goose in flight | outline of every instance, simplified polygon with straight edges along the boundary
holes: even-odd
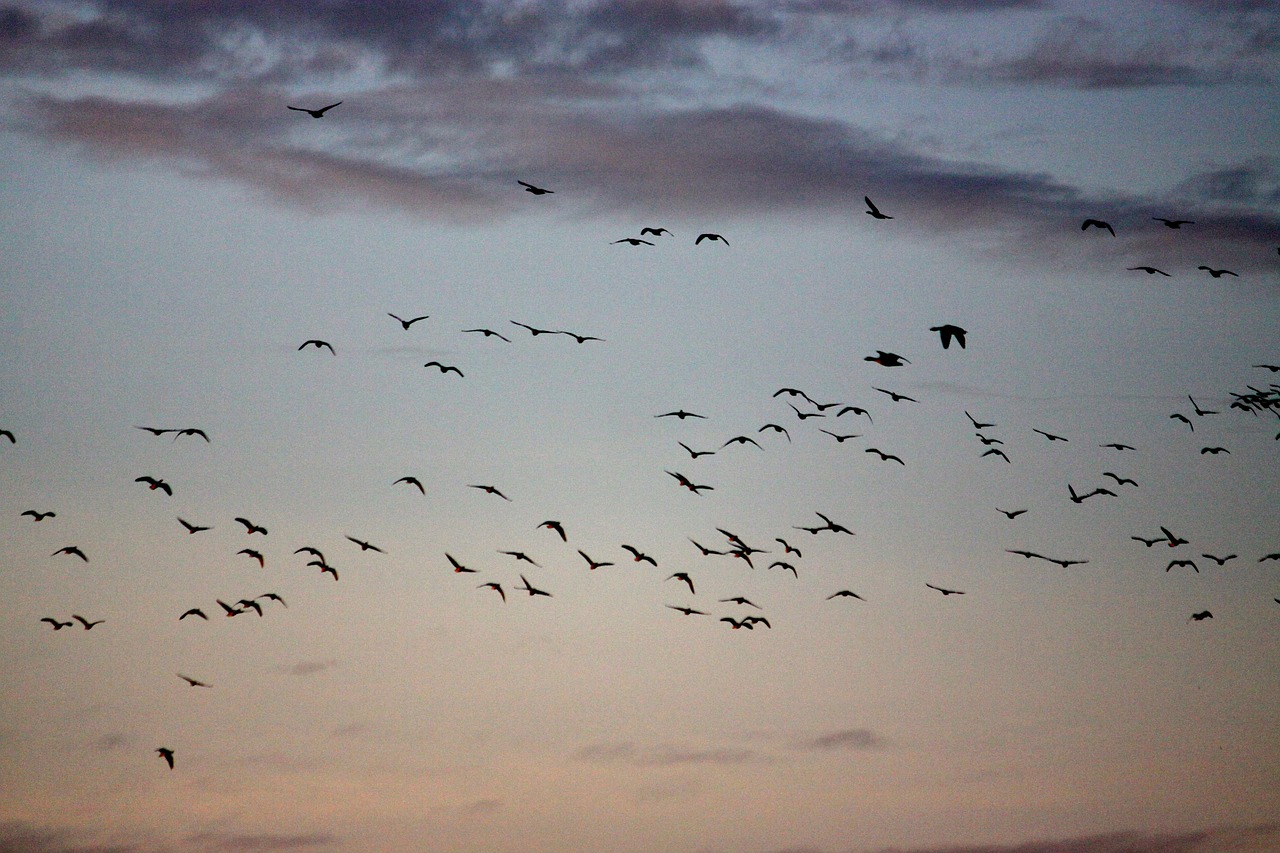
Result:
[[[626,243],[632,246],[638,246],[642,245],[653,246],[656,245],[650,241],[638,238],[630,237],[625,237],[611,242],[614,244]]]
[[[52,626],[53,630],[58,631],[64,628],[73,626],[74,622],[70,621],[62,622],[52,617],[43,617],[38,621],[48,623]]]
[[[782,433],[791,443],[791,439],[788,431],[783,427],[774,423],[767,423],[758,429],[758,432],[772,431]]]
[[[460,377],[464,377],[463,373],[457,366],[451,365],[446,365],[438,361],[434,360],[423,364],[423,367],[436,367],[442,375],[451,372],[457,373]]]
[[[1208,410],[1202,409],[1190,395],[1188,395],[1188,399],[1192,404],[1194,413],[1201,417],[1209,415],[1218,414],[1219,412],[1215,410]]]
[[[991,447],[980,455],[983,457],[990,456],[997,456],[1003,459],[1007,463],[1011,464],[1011,461],[1007,455],[1000,449],[996,447]]]
[[[719,621],[729,623],[734,630],[737,630],[744,627],[750,630],[754,630],[754,623],[747,618],[740,620],[735,619],[732,617],[723,617],[719,619]]]
[[[875,356],[866,356],[863,361],[873,362],[886,367],[896,367],[911,363],[908,360],[896,353],[881,351],[877,350]]]
[[[1234,277],[1238,277],[1237,273],[1228,269],[1215,269],[1205,265],[1199,265],[1197,269],[1206,271],[1215,279],[1220,278],[1224,275],[1229,275]]]
[[[802,421],[811,418],[823,418],[827,416],[823,411],[814,412],[803,412],[791,403],[786,404],[793,409],[798,419]]]
[[[683,475],[676,472],[666,471],[669,475],[673,477],[678,481],[680,485],[688,489],[695,494],[700,494],[702,490],[714,490],[714,487],[707,485],[695,484]]]
[[[1023,509],[1008,511],[996,507],[996,510],[1004,515],[1011,520],[1028,511]]]
[[[176,431],[176,430],[168,428],[159,428],[143,426],[136,426],[135,428],[146,431],[157,437],[168,433]]]
[[[83,617],[77,614],[73,614],[72,618],[80,623],[86,631],[91,630],[95,625],[102,624],[105,620],[100,619],[92,621],[87,620]]]
[[[851,405],[846,405],[836,412],[835,417],[839,418],[845,414],[850,413],[867,417],[870,424],[874,422],[868,410],[863,408]]]
[[[596,336],[588,335],[583,335],[568,331],[562,330],[556,333],[572,337],[577,343],[582,344],[588,341],[604,341],[604,339]]]
[[[247,519],[242,517],[236,517],[233,520],[245,526],[248,535],[256,533],[267,535],[268,532],[266,528],[255,524],[251,522]]]
[[[828,596],[827,596],[826,600],[831,600],[840,597],[851,597],[865,602],[867,600],[860,595],[848,589],[843,589],[835,592]]]
[[[651,235],[652,236],[661,236],[665,235],[670,236],[675,236],[672,232],[665,228],[661,227],[643,227],[640,231],[641,236]]]
[[[739,435],[729,439],[722,445],[722,449],[731,444],[745,444],[749,443],[760,449],[763,449],[759,443],[752,438],[744,435]]]
[[[1121,477],[1113,472],[1108,471],[1103,473],[1102,476],[1108,477],[1114,480],[1118,486],[1128,484],[1138,488],[1139,484],[1134,479]]]
[[[1110,443],[1099,445],[1102,448],[1118,450],[1133,450],[1137,449],[1130,445],[1121,443]]]
[[[175,433],[173,440],[176,442],[179,437],[188,436],[197,436],[203,438],[208,443],[212,443],[205,431],[199,428],[179,428],[170,431]]]
[[[47,518],[56,517],[56,512],[50,511],[46,512],[42,512],[34,510],[25,510],[20,515],[21,517],[30,516],[34,521],[39,522]]]
[[[208,684],[199,680],[185,675],[181,673],[176,673],[177,676],[186,682],[190,687],[201,687],[208,688],[212,686]]]
[[[344,102],[340,101],[317,109],[302,108],[293,106],[286,106],[290,110],[299,111],[304,112],[317,119],[322,118],[327,111],[339,105]]]
[[[1205,610],[1193,614],[1187,619],[1188,623],[1192,621],[1201,621],[1213,618],[1212,612]]]
[[[488,583],[483,583],[476,588],[478,589],[487,588],[495,590],[501,597],[504,602],[506,601],[505,593],[500,583],[494,582],[486,582]]]
[[[633,562],[647,562],[657,568],[657,563],[655,559],[636,548],[626,544],[619,546],[633,555]]]
[[[553,190],[543,188],[527,182],[518,179],[517,183],[524,187],[526,192],[527,192],[536,196],[555,193]]]
[[[1207,446],[1201,448],[1200,453],[1202,455],[1208,454],[1215,455],[1225,453],[1229,455],[1230,451],[1224,447],[1218,446]]]
[[[682,409],[666,413],[660,414],[653,416],[656,418],[675,417],[681,420],[692,417],[693,418],[706,419],[707,416],[686,411]]]
[[[706,240],[723,242],[727,247],[730,243],[721,234],[705,232],[707,233],[701,233],[695,240],[695,246]]]
[[[199,608],[190,608],[178,617],[178,621],[181,621],[189,616],[196,616],[207,621],[208,621],[208,616]]]
[[[682,442],[676,442],[690,454],[691,458],[695,459],[700,456],[711,455],[715,455],[716,451],[695,451],[687,445]]]
[[[166,747],[160,747],[155,749],[155,752],[166,761],[171,771],[174,767],[174,750]]]
[[[873,453],[878,455],[882,461],[895,461],[905,467],[905,462],[895,455],[886,453],[876,448],[873,447],[864,449],[864,453]]]
[[[322,348],[328,348],[332,355],[336,355],[336,352],[330,343],[319,339],[311,339],[303,342],[298,348],[299,352],[307,346],[312,346],[318,349]]]
[[[1115,236],[1114,228],[1107,222],[1102,220],[1089,218],[1084,220],[1081,226],[1081,231],[1086,230],[1091,227],[1110,232],[1113,237]]]
[[[906,395],[889,390],[876,387],[872,389],[888,395],[894,403],[902,401],[917,402],[919,401]]]
[[[51,556],[64,555],[76,556],[86,562],[89,562],[88,558],[80,548],[76,546],[65,546],[52,554]]]
[[[495,487],[491,485],[473,484],[468,484],[468,487],[475,488],[497,496],[509,502],[512,500]]]
[[[832,431],[820,428],[819,431],[831,436],[839,443],[855,438],[861,437],[861,434],[839,434]]]
[[[429,318],[429,315],[423,315],[409,319],[405,319],[393,313],[388,312],[388,316],[398,321],[402,326],[405,331],[408,331],[413,324]]]
[[[1174,413],[1169,416],[1169,418],[1183,422],[1187,425],[1191,431],[1194,431],[1194,426],[1190,419],[1180,413]]]
[[[510,339],[503,335],[493,330],[486,328],[463,329],[463,333],[481,333],[485,337],[496,337],[506,342],[511,343]]]
[[[535,337],[542,334],[558,334],[559,332],[555,330],[543,329],[531,326],[531,325],[516,321],[510,320],[509,322],[513,324],[526,329]]]
[[[1195,224],[1194,221],[1177,219],[1170,219],[1159,217],[1152,217],[1153,220],[1160,222],[1170,229],[1178,229],[1185,224]]]
[[[1040,434],[1046,438],[1050,442],[1059,441],[1068,442],[1070,439],[1035,428],[1032,428],[1033,432]]]
[[[534,587],[530,584],[522,573],[520,577],[525,586],[521,587],[517,586],[516,589],[526,591],[530,597],[540,596],[552,597],[551,593]]]
[[[378,553],[385,554],[386,552],[378,546],[374,545],[369,542],[358,539],[349,535],[344,535],[344,537],[360,547],[361,551],[373,551]]]
[[[675,579],[686,583],[692,595],[696,593],[693,582],[688,574],[684,572],[676,572],[669,576],[666,580]]]
[[[1166,572],[1168,572],[1175,567],[1191,567],[1196,573],[1200,573],[1198,567],[1194,561],[1189,559],[1176,559],[1169,562],[1166,568]]]
[[[477,571],[466,566],[446,552],[445,555],[447,559],[452,566],[455,573],[476,573]]]
[[[690,615],[709,615],[705,612],[689,607],[673,605],[668,605],[665,606],[682,613],[687,616]]]
[[[874,219],[881,220],[893,219],[893,217],[882,213],[871,200],[868,196],[864,196],[864,201],[867,207],[865,213]]]
[[[976,430],[981,430],[985,428],[994,427],[998,425],[994,423],[985,423],[977,421],[967,410],[964,413],[971,422]]]
[[[934,585],[930,583],[925,583],[926,587],[933,589],[939,592],[944,596],[955,595],[961,595],[966,594],[962,591],[946,588]]]
[[[554,520],[547,520],[538,525],[539,528],[547,528],[557,533],[563,541],[567,542],[567,536],[561,522]]]
[[[1222,557],[1211,554],[1205,553],[1200,556],[1212,560],[1220,567],[1223,566],[1230,560],[1238,558],[1237,554],[1232,554]]]
[[[1135,267],[1125,268],[1130,271],[1142,271],[1150,275],[1153,274],[1158,274],[1167,277],[1172,277],[1168,273],[1152,266],[1137,266]]]
[[[944,349],[948,349],[953,338],[959,345],[961,349],[966,348],[966,338],[967,330],[952,324],[944,324],[939,326],[931,327],[930,331],[939,333],[942,346]]]
[[[416,488],[425,496],[425,488],[418,478],[406,475],[396,480],[393,484],[405,483]]]
[[[164,480],[149,476],[141,476],[136,478],[134,482],[140,482],[147,483],[150,490],[159,490],[164,491],[167,495],[172,496],[173,492],[171,486]]]
[[[260,567],[265,568],[265,560],[263,555],[257,550],[246,548],[237,552],[237,555],[244,554],[260,563]]]
[[[596,561],[579,548],[578,552],[588,564],[589,570],[594,570],[598,568],[616,565],[612,562],[606,561]]]

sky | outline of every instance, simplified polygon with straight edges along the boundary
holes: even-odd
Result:
[[[9,2],[0,3],[0,757],[0,849],[22,853],[597,851],[612,853],[1255,853],[1280,850],[1280,402],[1280,6],[1261,0],[955,0],[387,2]],[[966,330],[944,348],[939,326]]]

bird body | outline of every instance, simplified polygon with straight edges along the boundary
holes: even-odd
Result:
[[[336,355],[336,352],[334,348],[329,342],[318,339],[310,339],[303,342],[298,348],[299,352],[307,346],[312,346],[317,349],[324,348],[328,348],[332,355]]]
[[[881,212],[868,196],[864,196],[864,201],[867,207],[866,214],[877,220],[887,220],[895,218]]]
[[[943,349],[949,349],[950,344],[953,339],[959,344],[960,348],[966,348],[966,340],[967,330],[952,324],[944,324],[939,326],[931,327],[930,331],[939,332],[941,342]]]
[[[317,109],[303,108],[292,106],[286,106],[290,110],[305,112],[315,119],[323,118],[326,112],[339,105],[344,102],[340,101]]]
[[[1101,230],[1107,230],[1114,238],[1115,234],[1113,227],[1107,222],[1102,220],[1089,218],[1084,220],[1081,226],[1081,230],[1087,230],[1092,227]]]

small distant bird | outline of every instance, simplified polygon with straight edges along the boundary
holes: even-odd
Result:
[[[1191,567],[1196,573],[1200,573],[1198,567],[1194,561],[1189,559],[1176,559],[1169,562],[1166,568],[1166,573],[1175,567]]]
[[[1251,366],[1255,367],[1253,368],[1266,369],[1272,372],[1280,372],[1280,365],[1264,364],[1256,364]]]
[[[497,553],[499,553],[511,556],[518,561],[528,562],[536,567],[542,567],[523,552],[519,551],[501,550]]]
[[[692,594],[696,594],[693,582],[687,573],[683,572],[677,572],[669,576],[666,580],[675,579],[686,583]]]
[[[558,534],[562,540],[567,542],[567,536],[561,522],[553,520],[547,520],[538,525],[538,527],[550,529]]]
[[[967,330],[955,325],[949,324],[945,324],[939,326],[931,327],[930,331],[939,332],[943,349],[948,349],[953,338],[959,344],[960,348],[966,348],[966,338]]]
[[[917,402],[919,401],[903,394],[873,386],[873,390],[889,395],[893,402],[907,401],[910,402]]]
[[[1224,275],[1229,275],[1234,277],[1238,277],[1237,273],[1228,269],[1215,269],[1201,264],[1197,269],[1206,271],[1215,279],[1222,277]]]
[[[749,443],[760,449],[764,449],[753,439],[744,435],[739,435],[729,439],[722,445],[722,449],[731,444],[745,444]]]
[[[779,542],[784,548],[784,553],[794,553],[798,557],[802,558],[802,554],[800,550],[791,545],[784,539],[780,537],[775,537],[775,541]]]
[[[979,422],[966,410],[964,413],[971,422],[976,430],[981,430],[983,429],[998,426],[994,423],[987,423]]]
[[[873,423],[870,413],[865,409],[857,406],[847,405],[836,412],[835,417],[840,417],[845,414],[850,413],[867,417],[869,422]]]
[[[1213,617],[1212,612],[1205,610],[1191,614],[1187,621],[1189,622],[1194,621],[1202,621],[1206,619],[1212,619]]]
[[[678,481],[680,485],[688,489],[695,494],[699,494],[704,490],[714,490],[714,487],[707,485],[695,484],[683,475],[676,472],[666,471],[669,475],[673,477]]]
[[[740,596],[732,597],[718,600],[722,603],[732,603],[754,607],[757,609],[763,609],[747,598]]]
[[[820,411],[816,412],[803,412],[797,408],[794,404],[788,403],[788,406],[792,408],[798,419],[802,421],[811,418],[822,418],[826,417],[825,413]]]
[[[192,687],[201,687],[208,688],[212,686],[195,678],[193,678],[180,673],[176,673],[177,676],[186,682]]]
[[[413,319],[405,319],[393,313],[388,312],[388,316],[398,321],[402,326],[405,331],[408,331],[413,324],[425,319],[429,319],[429,315],[424,315],[412,318]]]
[[[511,342],[509,338],[493,330],[486,328],[477,328],[473,329],[461,330],[465,333],[481,333],[485,337],[496,337],[509,343]]]
[[[160,436],[170,432],[174,432],[174,429],[164,428],[158,428],[142,426],[137,426],[136,428],[149,432],[154,436]]]
[[[741,621],[744,625],[749,628],[756,624],[764,624],[766,627],[771,629],[771,624],[765,617],[753,615],[744,617]]]
[[[996,510],[1004,515],[1011,520],[1024,513],[1028,511],[1024,509],[1010,511],[1003,510],[997,507]]]
[[[1267,561],[1280,561],[1280,552],[1275,552],[1273,553],[1267,554],[1260,558],[1259,558],[1258,562],[1261,563]]]
[[[1028,559],[1036,558],[1039,559],[1048,559],[1037,553],[1026,550],[1010,549],[1006,549],[1007,553],[1018,555]]]
[[[1170,274],[1157,268],[1150,266],[1137,266],[1135,267],[1125,268],[1130,271],[1142,271],[1148,274],[1158,274],[1166,277],[1170,277]]]
[[[260,618],[263,616],[263,611],[261,606],[254,599],[241,599],[235,603],[243,608],[250,608],[254,610]]]
[[[890,352],[881,351],[877,350],[875,356],[870,356],[864,357],[864,361],[873,362],[886,367],[895,367],[911,363],[898,354]]]
[[[1177,229],[1186,224],[1194,224],[1194,222],[1189,220],[1172,219],[1168,219],[1160,217],[1152,217],[1153,220],[1158,221],[1165,225],[1167,227],[1173,229]]]
[[[619,546],[633,555],[633,562],[647,562],[657,568],[657,563],[655,559],[636,548],[626,544]]]
[[[831,600],[838,597],[851,597],[865,602],[867,600],[860,595],[848,589],[843,589],[835,592],[828,596],[827,596],[826,600]]]
[[[1169,547],[1177,547],[1178,545],[1189,544],[1188,540],[1177,536],[1165,527],[1161,526],[1161,531],[1168,543]]]
[[[501,585],[495,582],[487,582],[478,586],[477,589],[484,588],[489,588],[498,592],[504,602],[506,601],[505,593]]]
[[[73,614],[72,618],[80,623],[86,631],[91,629],[98,624],[102,624],[105,620],[101,620],[90,621],[77,614]]]
[[[1063,568],[1068,568],[1073,565],[1080,565],[1087,564],[1089,560],[1057,559],[1047,557],[1043,559],[1056,564]]]
[[[1223,447],[1217,446],[1208,446],[1201,448],[1200,453],[1202,455],[1208,454],[1215,455],[1221,454],[1223,453],[1230,454],[1229,450]]]
[[[236,517],[233,520],[245,526],[248,535],[256,533],[267,535],[268,532],[266,528],[254,524],[247,519],[242,517]]]
[[[531,325],[512,320],[508,322],[528,330],[534,338],[535,337],[542,334],[558,334],[556,330],[543,329],[531,326]]]
[[[1136,450],[1133,446],[1121,443],[1110,443],[1099,445],[1099,447],[1103,448],[1119,450]]]
[[[1032,431],[1042,435],[1051,442],[1058,441],[1068,442],[1069,440],[1064,437],[1041,430],[1036,428],[1032,428]]]
[[[155,750],[167,763],[171,771],[174,767],[174,750],[166,747],[160,747]]]
[[[287,608],[287,604],[281,596],[273,592],[268,592],[257,597],[275,601],[283,606]]]
[[[52,626],[53,630],[58,631],[64,628],[73,626],[74,622],[70,621],[62,622],[52,617],[42,617],[39,621],[48,623]]]
[[[457,373],[460,377],[464,376],[463,372],[457,367],[452,365],[446,365],[434,360],[424,364],[423,367],[435,367],[443,374],[450,372]]]
[[[358,539],[349,535],[344,535],[344,537],[360,547],[361,551],[373,551],[378,553],[385,554],[386,552],[378,546],[374,545],[369,542]]]
[[[627,237],[613,241],[613,244],[626,243],[632,246],[646,245],[651,246],[655,245],[653,242],[639,238]]]
[[[876,448],[873,447],[864,449],[864,453],[873,453],[878,455],[882,461],[895,461],[901,465],[906,466],[902,459],[895,455],[886,453]]]
[[[1190,419],[1180,413],[1174,413],[1169,416],[1170,419],[1178,420],[1185,423],[1191,431],[1194,431],[1194,426]]]
[[[16,438],[14,434],[11,430],[0,428],[0,438],[7,438],[12,444],[16,445]]]
[[[980,433],[974,433],[978,439],[984,446],[1003,445],[1003,441],[999,439],[991,438],[985,436]]]
[[[695,459],[700,456],[711,455],[715,455],[715,451],[695,451],[687,445],[682,442],[676,442],[689,453],[691,457]]]
[[[839,443],[855,438],[861,437],[861,434],[839,434],[832,431],[820,428],[819,431],[831,436]]]
[[[770,569],[777,567],[785,571],[791,571],[794,577],[798,579],[798,573],[796,567],[791,563],[779,560],[775,560],[766,568]]]
[[[243,613],[244,612],[243,608],[228,604],[220,599],[215,599],[217,604],[222,608],[226,617],[230,618]]]
[[[1111,225],[1107,222],[1102,220],[1089,218],[1084,220],[1081,226],[1081,231],[1086,230],[1091,227],[1100,229],[1104,229],[1109,232],[1114,238],[1115,232]]]
[[[538,196],[547,194],[551,194],[555,191],[533,185],[533,184],[518,179],[517,183],[524,187],[526,192]]]
[[[1207,410],[1200,407],[1192,397],[1188,394],[1188,399],[1192,404],[1194,413],[1201,417],[1209,415],[1218,414],[1219,412],[1215,410]]]
[[[596,561],[579,548],[578,552],[588,564],[589,570],[594,570],[598,568],[616,565],[612,562],[606,561]]]
[[[339,105],[344,102],[340,101],[317,109],[301,108],[287,105],[288,110],[300,111],[305,112],[313,118],[317,119],[322,118],[327,111]]]
[[[574,332],[561,330],[557,333],[574,338],[574,339],[578,344],[582,344],[588,341],[604,341],[604,339],[596,336],[579,334]]]
[[[758,432],[772,431],[781,433],[786,436],[789,442],[791,441],[789,433],[785,428],[777,424],[771,423],[767,423],[758,429]]]
[[[468,484],[468,487],[475,488],[497,496],[509,502],[512,500],[495,487],[491,485],[473,484]]]
[[[673,605],[665,605],[669,608],[682,613],[687,616],[690,615],[709,615],[705,612],[689,607]]]
[[[723,617],[719,619],[719,621],[729,623],[734,630],[737,630],[744,627],[750,630],[754,630],[754,623],[746,618],[739,620],[735,619],[732,617]]]
[[[177,620],[181,621],[189,616],[196,616],[207,621],[208,619],[207,615],[199,608],[191,608],[184,612]]]
[[[246,548],[237,552],[238,556],[240,554],[246,555],[259,562],[260,566],[261,567],[265,568],[265,560],[263,555],[258,551]]]
[[[393,484],[405,483],[419,489],[420,493],[425,494],[425,488],[418,478],[406,475],[396,480]]]
[[[1229,561],[1238,557],[1238,555],[1233,553],[1224,557],[1220,557],[1212,554],[1205,553],[1200,556],[1212,560],[1220,567]]]
[[[1087,499],[1094,496],[1116,496],[1116,494],[1105,488],[1096,488],[1089,492],[1081,494],[1077,493],[1072,485],[1068,483],[1068,487],[1070,499],[1073,503],[1080,504]]]
[[[1006,461],[1006,462],[1011,464],[1011,460],[1009,458],[1003,451],[998,448],[993,447],[981,454],[982,457],[991,456],[998,456]]]
[[[661,236],[665,235],[670,236],[675,236],[672,232],[665,228],[661,227],[643,227],[640,231],[641,236],[651,235],[654,236]]]
[[[179,437],[188,436],[197,436],[203,438],[208,443],[212,443],[204,430],[197,428],[181,428],[170,430],[175,433],[173,441],[176,441]]]
[[[961,595],[966,594],[962,591],[945,588],[934,585],[930,583],[925,583],[926,587],[933,589],[939,592],[944,596],[954,595],[958,594]]]
[[[86,562],[89,562],[88,558],[80,548],[76,546],[65,546],[52,554],[51,556],[64,555],[76,556]]]
[[[723,242],[727,247],[729,243],[722,235],[708,232],[700,234],[695,240],[695,246],[706,240]]]
[[[455,573],[476,573],[477,571],[466,566],[446,552],[445,555],[450,564],[452,565]]]
[[[34,510],[26,510],[19,515],[23,517],[28,516],[32,517],[34,521],[39,522],[47,518],[56,517],[56,512],[51,511],[47,512],[42,512]]]
[[[173,492],[169,484],[162,479],[155,478],[150,476],[143,476],[135,478],[135,482],[143,482],[148,484],[150,490],[159,490],[164,491],[167,495],[172,496]]]
[[[1122,477],[1112,472],[1109,471],[1103,472],[1102,476],[1108,477],[1114,480],[1118,486],[1128,484],[1138,488],[1139,483],[1132,479]]]
[[[881,220],[893,219],[893,217],[882,213],[871,200],[868,196],[864,196],[864,201],[867,207],[865,213],[874,219]]]
[[[525,586],[515,588],[527,592],[530,597],[540,596],[552,597],[551,593],[534,587],[529,583],[525,576],[521,574],[520,577]]]
[[[708,548],[695,541],[690,538],[689,541],[700,551],[703,556],[720,555],[726,555],[730,552],[716,550]]]
[[[675,417],[681,420],[692,417],[693,418],[706,419],[706,416],[683,410],[678,410],[653,416],[656,418]]]
[[[295,554],[305,553],[316,557],[320,560],[324,560],[324,555],[320,550],[311,546],[303,546],[292,552]]]
[[[303,342],[298,348],[299,352],[307,346],[313,346],[318,349],[323,347],[329,349],[332,355],[336,355],[336,352],[331,344],[325,341],[317,339],[311,339]]]

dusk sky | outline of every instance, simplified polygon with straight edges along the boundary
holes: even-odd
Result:
[[[0,2],[0,851],[7,853],[417,853],[1263,853],[1280,850],[1280,8],[1267,0],[436,1]],[[940,326],[966,330],[944,349]]]

